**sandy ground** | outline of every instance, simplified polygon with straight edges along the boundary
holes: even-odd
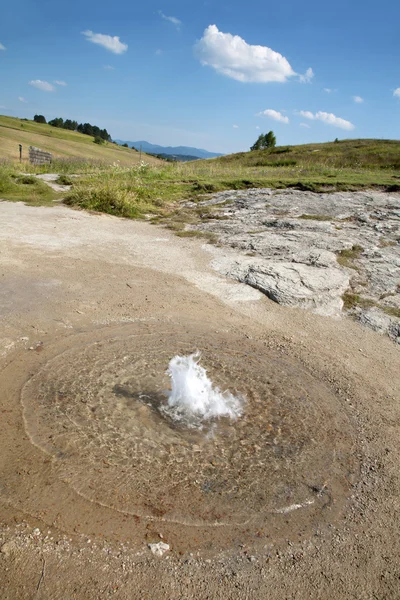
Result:
[[[389,600],[400,598],[400,484],[398,467],[400,456],[400,350],[391,341],[348,320],[317,316],[305,311],[280,307],[254,290],[218,276],[208,265],[222,250],[192,240],[178,239],[163,229],[147,224],[76,211],[64,207],[38,208],[16,203],[0,202],[0,408],[3,422],[0,443],[0,583],[2,600],[27,599],[125,599],[192,598],[289,599],[318,598]],[[45,450],[43,422],[26,399],[29,382],[65,356],[79,357],[89,343],[107,344],[131,335],[142,341],[148,333],[160,348],[164,342],[174,348],[174,338],[208,342],[216,348],[233,345],[243,354],[243,369],[249,373],[258,360],[288,360],[302,381],[311,380],[332,399],[331,418],[337,425],[343,422],[351,457],[337,443],[338,430],[325,440],[332,457],[326,480],[314,480],[315,502],[310,512],[307,504],[275,512],[260,531],[237,527],[233,533],[211,522],[195,535],[192,527],[149,515],[142,518],[74,487],[74,467],[59,465],[77,450],[56,457]],[[152,556],[147,543],[163,539],[171,548],[163,557]],[[282,389],[291,376],[282,369]],[[340,489],[331,483],[335,477],[343,483]],[[312,462],[303,477],[314,471]],[[254,370],[255,381],[263,369]],[[317,504],[326,495],[330,501]]]

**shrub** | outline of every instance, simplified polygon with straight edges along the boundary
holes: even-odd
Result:
[[[95,136],[94,139],[94,143],[101,145],[104,144],[104,140],[103,138],[99,136]]]
[[[77,184],[72,189],[63,201],[69,205],[77,205],[82,208],[120,216],[134,218],[140,216],[141,212],[139,208],[136,194],[121,186],[121,188],[107,182],[103,184],[90,186]]]

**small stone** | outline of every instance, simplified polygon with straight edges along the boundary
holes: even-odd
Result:
[[[16,545],[14,541],[10,541],[5,543],[1,546],[0,552],[7,558],[10,556],[14,553],[16,549]]]
[[[148,546],[153,554],[153,555],[161,557],[168,551],[170,550],[170,546],[167,544],[163,542],[159,542],[159,543],[148,544]]]
[[[33,533],[34,536],[39,536],[41,532],[40,531],[38,528],[35,528],[32,533]]]

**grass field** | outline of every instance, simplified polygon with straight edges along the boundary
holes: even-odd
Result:
[[[400,170],[400,141],[394,140],[355,139],[317,144],[309,144],[294,146],[284,146],[270,149],[238,153],[221,157],[215,160],[216,163],[227,166],[239,165],[249,167],[285,166],[290,167],[298,166],[303,168],[322,167],[340,169],[379,169]]]
[[[18,199],[50,202],[53,195],[42,182],[23,177],[23,173],[50,172],[81,175],[73,180],[72,190],[65,196],[65,203],[87,209],[134,218],[153,214],[156,218],[165,220],[178,230],[184,228],[179,223],[190,220],[190,211],[182,210],[181,201],[199,199],[210,193],[230,189],[246,189],[254,187],[268,187],[278,189],[293,188],[318,192],[351,191],[372,188],[400,192],[400,142],[392,140],[349,140],[320,144],[280,147],[274,149],[234,154],[215,159],[194,161],[189,163],[166,163],[147,155],[142,156],[142,164],[138,152],[108,143],[103,146],[96,145],[90,136],[10,117],[0,117],[0,157],[8,159],[0,168],[0,197],[6,199]],[[52,152],[56,156],[51,166],[35,167],[26,162],[20,164],[15,160],[18,153],[18,143],[31,144]],[[191,218],[198,218],[195,210]]]
[[[115,163],[127,166],[138,164],[141,156],[136,151],[107,142],[102,145],[95,144],[92,137],[79,133],[26,120],[0,115],[0,158],[16,162],[19,158],[19,143],[23,146],[23,160],[28,161],[28,147],[31,145],[52,153],[55,158],[70,159],[80,159],[94,161],[108,165]],[[151,156],[145,155],[146,162],[159,165],[160,161]]]

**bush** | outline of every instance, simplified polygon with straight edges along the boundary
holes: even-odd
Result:
[[[94,139],[94,143],[101,145],[104,144],[104,139],[99,136],[95,136]]]
[[[73,179],[67,175],[63,174],[61,174],[58,178],[56,182],[57,184],[62,185],[69,185],[67,186],[73,185]]]

